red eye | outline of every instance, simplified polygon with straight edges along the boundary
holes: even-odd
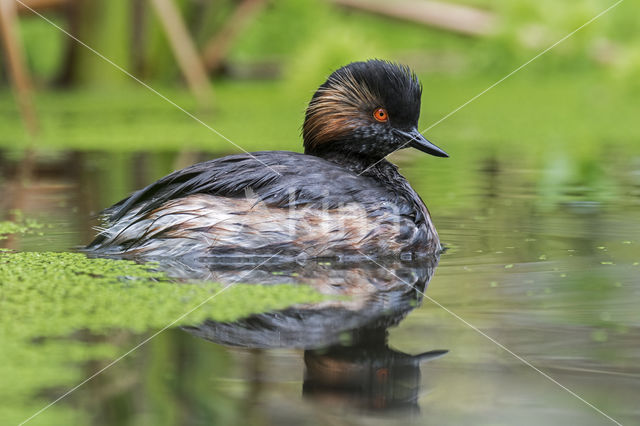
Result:
[[[387,122],[388,120],[388,115],[387,111],[383,108],[377,108],[373,113],[374,118],[378,121],[381,122]]]

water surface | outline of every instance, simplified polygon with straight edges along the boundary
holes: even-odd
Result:
[[[369,261],[351,264],[313,262],[302,265],[208,265],[186,268],[173,264],[159,267],[180,280],[190,277],[230,283],[243,273],[243,282],[303,283],[337,298],[255,315],[236,322],[211,321],[168,329],[31,421],[35,424],[55,424],[62,409],[66,419],[89,424],[399,424],[607,424],[613,422],[562,387],[569,389],[622,424],[639,424],[640,368],[640,280],[640,160],[620,155],[601,164],[566,154],[541,159],[503,158],[484,151],[466,155],[458,160],[439,161],[406,151],[395,159],[429,206],[447,251],[439,259],[378,265]],[[3,247],[23,251],[69,251],[93,238],[94,213],[177,167],[221,154],[72,152],[37,156],[32,182],[22,188],[15,179],[21,164],[7,154],[1,156],[3,212],[17,209],[45,226],[40,230],[0,240]],[[25,418],[158,330],[152,327],[143,333],[123,327],[95,334],[87,317],[87,327],[70,337],[92,345],[107,344],[118,349],[111,355],[73,357],[74,373],[63,385],[43,378],[28,396],[34,402],[28,406],[6,400],[15,416]],[[22,360],[8,357],[18,372],[30,374]],[[508,351],[515,353],[562,385],[552,382]],[[36,341],[30,351],[47,351]]]

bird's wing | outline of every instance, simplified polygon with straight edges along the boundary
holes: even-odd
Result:
[[[382,201],[389,198],[389,193],[372,179],[358,175],[321,158],[292,152],[280,151],[267,151],[248,154],[232,155],[196,164],[172,173],[141,189],[102,212],[107,225],[115,223],[129,212],[135,209],[140,215],[158,208],[168,201],[195,194],[207,194],[235,198],[257,196],[260,201],[271,207],[286,207],[298,205],[314,205],[325,208],[330,208],[350,202]]]

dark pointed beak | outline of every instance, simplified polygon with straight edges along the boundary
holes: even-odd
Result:
[[[419,132],[417,128],[413,128],[410,132],[401,132],[402,135],[406,137],[408,142],[410,142],[406,145],[415,148],[423,152],[439,157],[450,157],[447,153],[429,141]]]
[[[420,361],[429,361],[433,359],[439,358],[443,356],[449,352],[448,350],[431,350],[433,351],[425,352],[411,357]]]

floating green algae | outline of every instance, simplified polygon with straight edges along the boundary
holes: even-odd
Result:
[[[106,335],[115,330],[126,330],[138,333],[161,329],[167,325],[175,326],[200,323],[204,320],[231,321],[253,314],[284,308],[294,304],[320,301],[326,298],[308,287],[289,285],[268,286],[236,284],[227,288],[217,283],[173,283],[165,275],[152,269],[154,265],[141,265],[131,261],[108,259],[91,259],[78,253],[0,252],[0,372],[3,382],[0,392],[0,417],[4,424],[16,424],[26,419],[48,403],[50,399],[42,397],[44,391],[56,388],[55,396],[82,381],[87,373],[80,368],[81,362],[116,358],[130,348],[119,348],[96,339],[81,339],[77,337]],[[54,405],[33,420],[33,424],[71,424],[81,422],[83,415],[64,403]]]
[[[21,214],[16,221],[0,221],[0,239],[6,239],[8,234],[21,234],[35,232],[35,230],[40,229],[44,226],[43,225],[34,220],[29,219],[25,220],[22,219]]]

